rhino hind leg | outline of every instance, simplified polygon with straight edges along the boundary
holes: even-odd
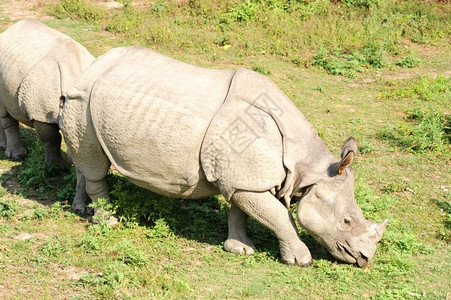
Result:
[[[45,150],[45,163],[49,166],[54,164],[63,169],[67,168],[66,164],[61,153],[61,142],[62,140],[58,125],[56,124],[44,123],[36,120],[32,122],[40,141],[46,145]]]
[[[86,191],[87,193],[94,203],[97,203],[100,198],[108,200],[107,201],[109,204],[109,198],[108,185],[105,177],[95,181],[85,178],[86,184]],[[92,220],[93,223],[96,223],[108,225],[113,225],[119,222],[116,216],[112,215],[109,211],[102,207],[98,207],[94,209]],[[88,213],[90,213],[88,209]]]
[[[282,203],[269,192],[258,192],[236,191],[232,197],[232,204],[237,206],[246,214],[270,229],[274,231],[279,241],[282,260],[286,263],[291,265],[308,266],[312,264],[312,257],[310,252],[304,243],[299,238],[296,226],[290,212],[285,207]]]
[[[6,149],[6,137],[5,133],[1,124],[1,121],[0,123],[0,151],[5,151]]]
[[[10,116],[9,114],[1,104],[0,107],[0,114],[1,122],[6,140],[5,155],[7,158],[11,158],[15,160],[21,160],[25,158],[27,153],[26,149],[24,148],[20,139],[19,128],[19,122]]]
[[[109,204],[109,191],[106,177],[110,166],[110,162],[108,158],[97,143],[96,141],[90,140],[98,147],[90,147],[94,146],[88,142],[83,145],[88,147],[91,151],[79,151],[74,158],[69,150],[69,158],[74,161],[77,173],[77,187],[76,196],[71,207],[75,211],[85,215],[92,215],[91,222],[109,225],[115,225],[119,220],[103,207],[97,206],[99,199],[106,199]],[[88,206],[89,198],[96,206],[93,210]]]
[[[74,199],[72,203],[72,211],[76,213],[77,214],[84,216],[88,215],[92,216],[94,213],[93,209],[89,208],[88,205],[90,203],[90,199],[88,194],[86,191],[86,181],[84,176],[76,167],[76,176],[77,180],[76,189],[76,194]]]
[[[253,254],[255,251],[255,247],[251,240],[248,237],[246,233],[246,224],[248,217],[238,206],[232,205],[229,213],[228,224],[228,237],[224,244],[224,249],[229,252],[237,254]]]
[[[106,199],[109,203],[109,192],[106,177],[109,168],[100,168],[96,170],[96,173],[99,177],[89,179],[84,175],[80,169],[76,167],[77,183],[76,190],[76,194],[72,204],[72,211],[80,215],[86,216],[91,216],[90,220],[94,223],[98,223],[102,224],[111,225],[118,223],[117,217],[110,214],[110,212],[101,207],[93,208],[88,206],[89,202],[97,203],[99,198]],[[83,170],[86,172],[90,170]]]

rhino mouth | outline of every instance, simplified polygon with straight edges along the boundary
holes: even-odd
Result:
[[[369,264],[369,259],[365,255],[360,252],[359,253],[355,253],[351,251],[345,246],[337,242],[337,247],[338,251],[344,255],[342,256],[344,257],[340,258],[346,262],[355,264],[355,263],[360,267],[362,268]]]

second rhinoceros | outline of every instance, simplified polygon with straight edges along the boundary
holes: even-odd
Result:
[[[84,47],[69,37],[34,20],[22,20],[13,25],[0,35],[0,116],[1,120],[0,133],[0,146],[6,148],[5,156],[19,160],[25,156],[26,152],[20,140],[18,121],[35,128],[39,139],[46,144],[46,162],[49,166],[53,162],[63,167],[64,163],[60,151],[61,137],[59,133],[58,120],[61,95],[65,97],[66,89],[79,74],[90,65],[94,58]]]
[[[200,198],[221,193],[231,204],[228,226],[230,231],[223,247],[229,252],[252,254],[256,248],[246,234],[246,218],[251,217],[274,231],[279,240],[282,259],[288,264],[305,266],[312,264],[312,257],[306,245],[300,240],[295,223],[287,207],[292,199],[299,202],[297,217],[302,226],[337,259],[363,267],[370,262],[387,223],[376,224],[366,220],[354,197],[354,175],[350,165],[357,150],[356,142],[351,137],[344,145],[340,160],[336,159],[327,149],[312,126],[285,95],[268,78],[243,68],[236,71],[205,69],[177,61],[145,48],[126,47],[113,49],[97,59],[69,89],[60,120],[60,126],[79,172],[85,176],[86,190],[93,201],[108,197],[108,188],[105,178],[112,162],[115,169],[139,186],[170,197]]]

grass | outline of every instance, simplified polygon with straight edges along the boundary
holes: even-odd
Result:
[[[399,88],[395,82],[394,87],[388,89],[380,94],[380,97],[393,101],[401,101],[407,98],[416,100],[411,108],[406,111],[406,117],[404,122],[401,122],[396,130],[385,128],[381,135],[386,138],[392,140],[403,148],[416,152],[430,151],[440,153],[446,156],[449,155],[449,150],[451,138],[451,111],[449,107],[449,99],[451,99],[451,80],[438,74],[437,78],[415,78],[406,86]]]
[[[336,1],[332,4],[329,0],[313,1],[294,1],[272,0],[250,1],[190,1],[186,3],[178,1],[159,1],[147,3],[122,0],[122,9],[110,11],[85,0],[63,0],[49,7],[48,11],[57,18],[64,19],[68,17],[85,21],[113,33],[117,33],[129,43],[158,47],[162,52],[182,51],[191,55],[201,53],[205,56],[218,61],[226,61],[233,57],[241,63],[244,58],[263,54],[272,55],[288,60],[295,65],[316,66],[324,69],[332,74],[346,75],[351,77],[367,68],[380,68],[389,65],[396,65],[408,68],[420,63],[413,52],[406,47],[411,41],[420,44],[443,45],[450,37],[450,5],[415,1],[395,1],[391,4],[387,1]]]
[[[311,268],[297,268],[281,264],[278,243],[273,233],[250,219],[249,234],[258,248],[254,256],[236,256],[224,251],[222,245],[227,235],[228,203],[220,196],[196,201],[166,198],[138,188],[113,171],[108,177],[114,209],[122,221],[118,226],[93,225],[68,210],[74,191],[73,172],[61,173],[45,168],[42,148],[33,131],[23,128],[22,138],[31,155],[22,163],[12,162],[0,155],[0,299],[201,299],[303,299],[418,299],[449,299],[451,187],[450,104],[450,5],[446,3],[423,2],[346,0],[342,1],[190,1],[123,2],[123,9],[108,10],[95,1],[63,0],[54,5],[41,4],[40,9],[59,18],[45,21],[47,25],[60,30],[79,41],[97,56],[112,47],[136,44],[152,48],[176,58],[198,65],[219,68],[247,67],[270,77],[302,111],[318,131],[330,150],[338,157],[342,142],[352,134],[360,143],[360,152],[354,165],[356,176],[356,198],[366,217],[374,222],[389,218],[390,222],[370,267],[363,269],[337,262],[301,228],[300,234],[312,253],[315,262]],[[12,20],[0,19],[0,31],[7,28]]]

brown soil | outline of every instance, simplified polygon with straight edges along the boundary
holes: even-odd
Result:
[[[58,0],[45,0],[47,1],[39,0],[8,0],[0,4],[0,18],[4,19],[5,18],[9,19],[14,22],[17,20],[28,18],[33,19],[46,20],[53,18],[44,14],[42,10],[47,6],[52,3],[56,3]]]

